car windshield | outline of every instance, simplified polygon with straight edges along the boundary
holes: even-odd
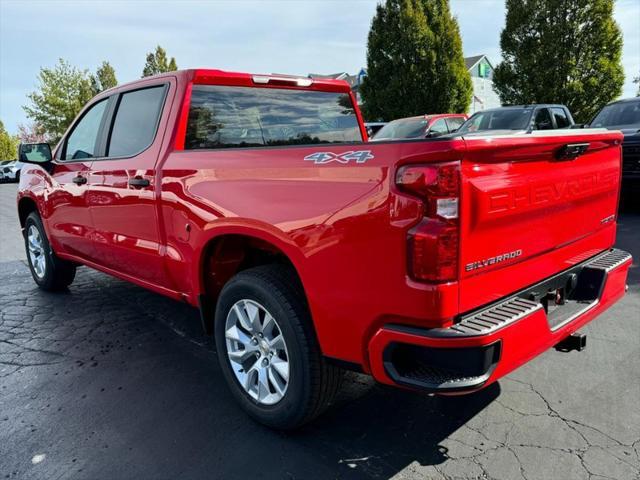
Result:
[[[605,106],[596,116],[590,124],[591,127],[606,127],[615,126],[640,125],[640,101],[634,101],[632,102],[627,102],[617,103]]]
[[[419,117],[417,118],[410,118],[395,120],[387,124],[378,131],[373,138],[374,140],[391,139],[402,139],[419,138],[424,137],[428,121],[423,117]]]
[[[529,127],[531,115],[533,110],[529,108],[504,108],[506,109],[492,110],[476,113],[470,118],[458,129],[458,133],[465,133],[488,130],[524,130]]]

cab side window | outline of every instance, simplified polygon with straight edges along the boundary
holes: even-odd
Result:
[[[557,128],[561,129],[570,127],[571,123],[564,109],[560,108],[552,108],[551,110],[556,122]]]
[[[72,160],[92,158],[96,155],[97,151],[98,135],[107,105],[107,99],[103,99],[91,107],[83,116],[73,129],[66,142],[63,160]]]
[[[107,153],[107,157],[125,157],[137,155],[150,146],[155,138],[159,117],[163,107],[166,89],[165,85],[161,85],[122,93],[116,110]]]
[[[542,130],[553,129],[553,125],[549,111],[547,108],[542,108],[537,111],[535,115],[534,126],[536,130]]]

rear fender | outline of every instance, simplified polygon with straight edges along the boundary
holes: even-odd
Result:
[[[268,224],[253,220],[249,222],[245,220],[241,222],[232,220],[228,221],[220,220],[213,223],[206,225],[200,233],[201,238],[194,244],[198,245],[193,257],[198,258],[197,267],[192,270],[192,285],[196,286],[196,295],[203,295],[206,291],[206,286],[204,280],[204,273],[207,250],[213,241],[224,235],[240,235],[257,239],[270,244],[285,255],[295,268],[304,286],[304,275],[302,269],[304,256],[298,245],[282,231]]]

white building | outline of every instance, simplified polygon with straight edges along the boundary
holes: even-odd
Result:
[[[467,69],[470,73],[473,85],[473,94],[468,114],[472,114],[478,111],[486,109],[500,107],[501,105],[499,97],[493,87],[493,67],[485,55],[477,55],[479,56],[466,57],[465,62]]]

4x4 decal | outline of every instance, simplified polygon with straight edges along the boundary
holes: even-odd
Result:
[[[374,157],[370,150],[365,150],[361,151],[349,151],[341,153],[325,152],[318,152],[304,157],[304,161],[312,161],[316,164],[327,164],[334,161],[340,163],[347,164],[354,159],[356,164],[361,164]]]

